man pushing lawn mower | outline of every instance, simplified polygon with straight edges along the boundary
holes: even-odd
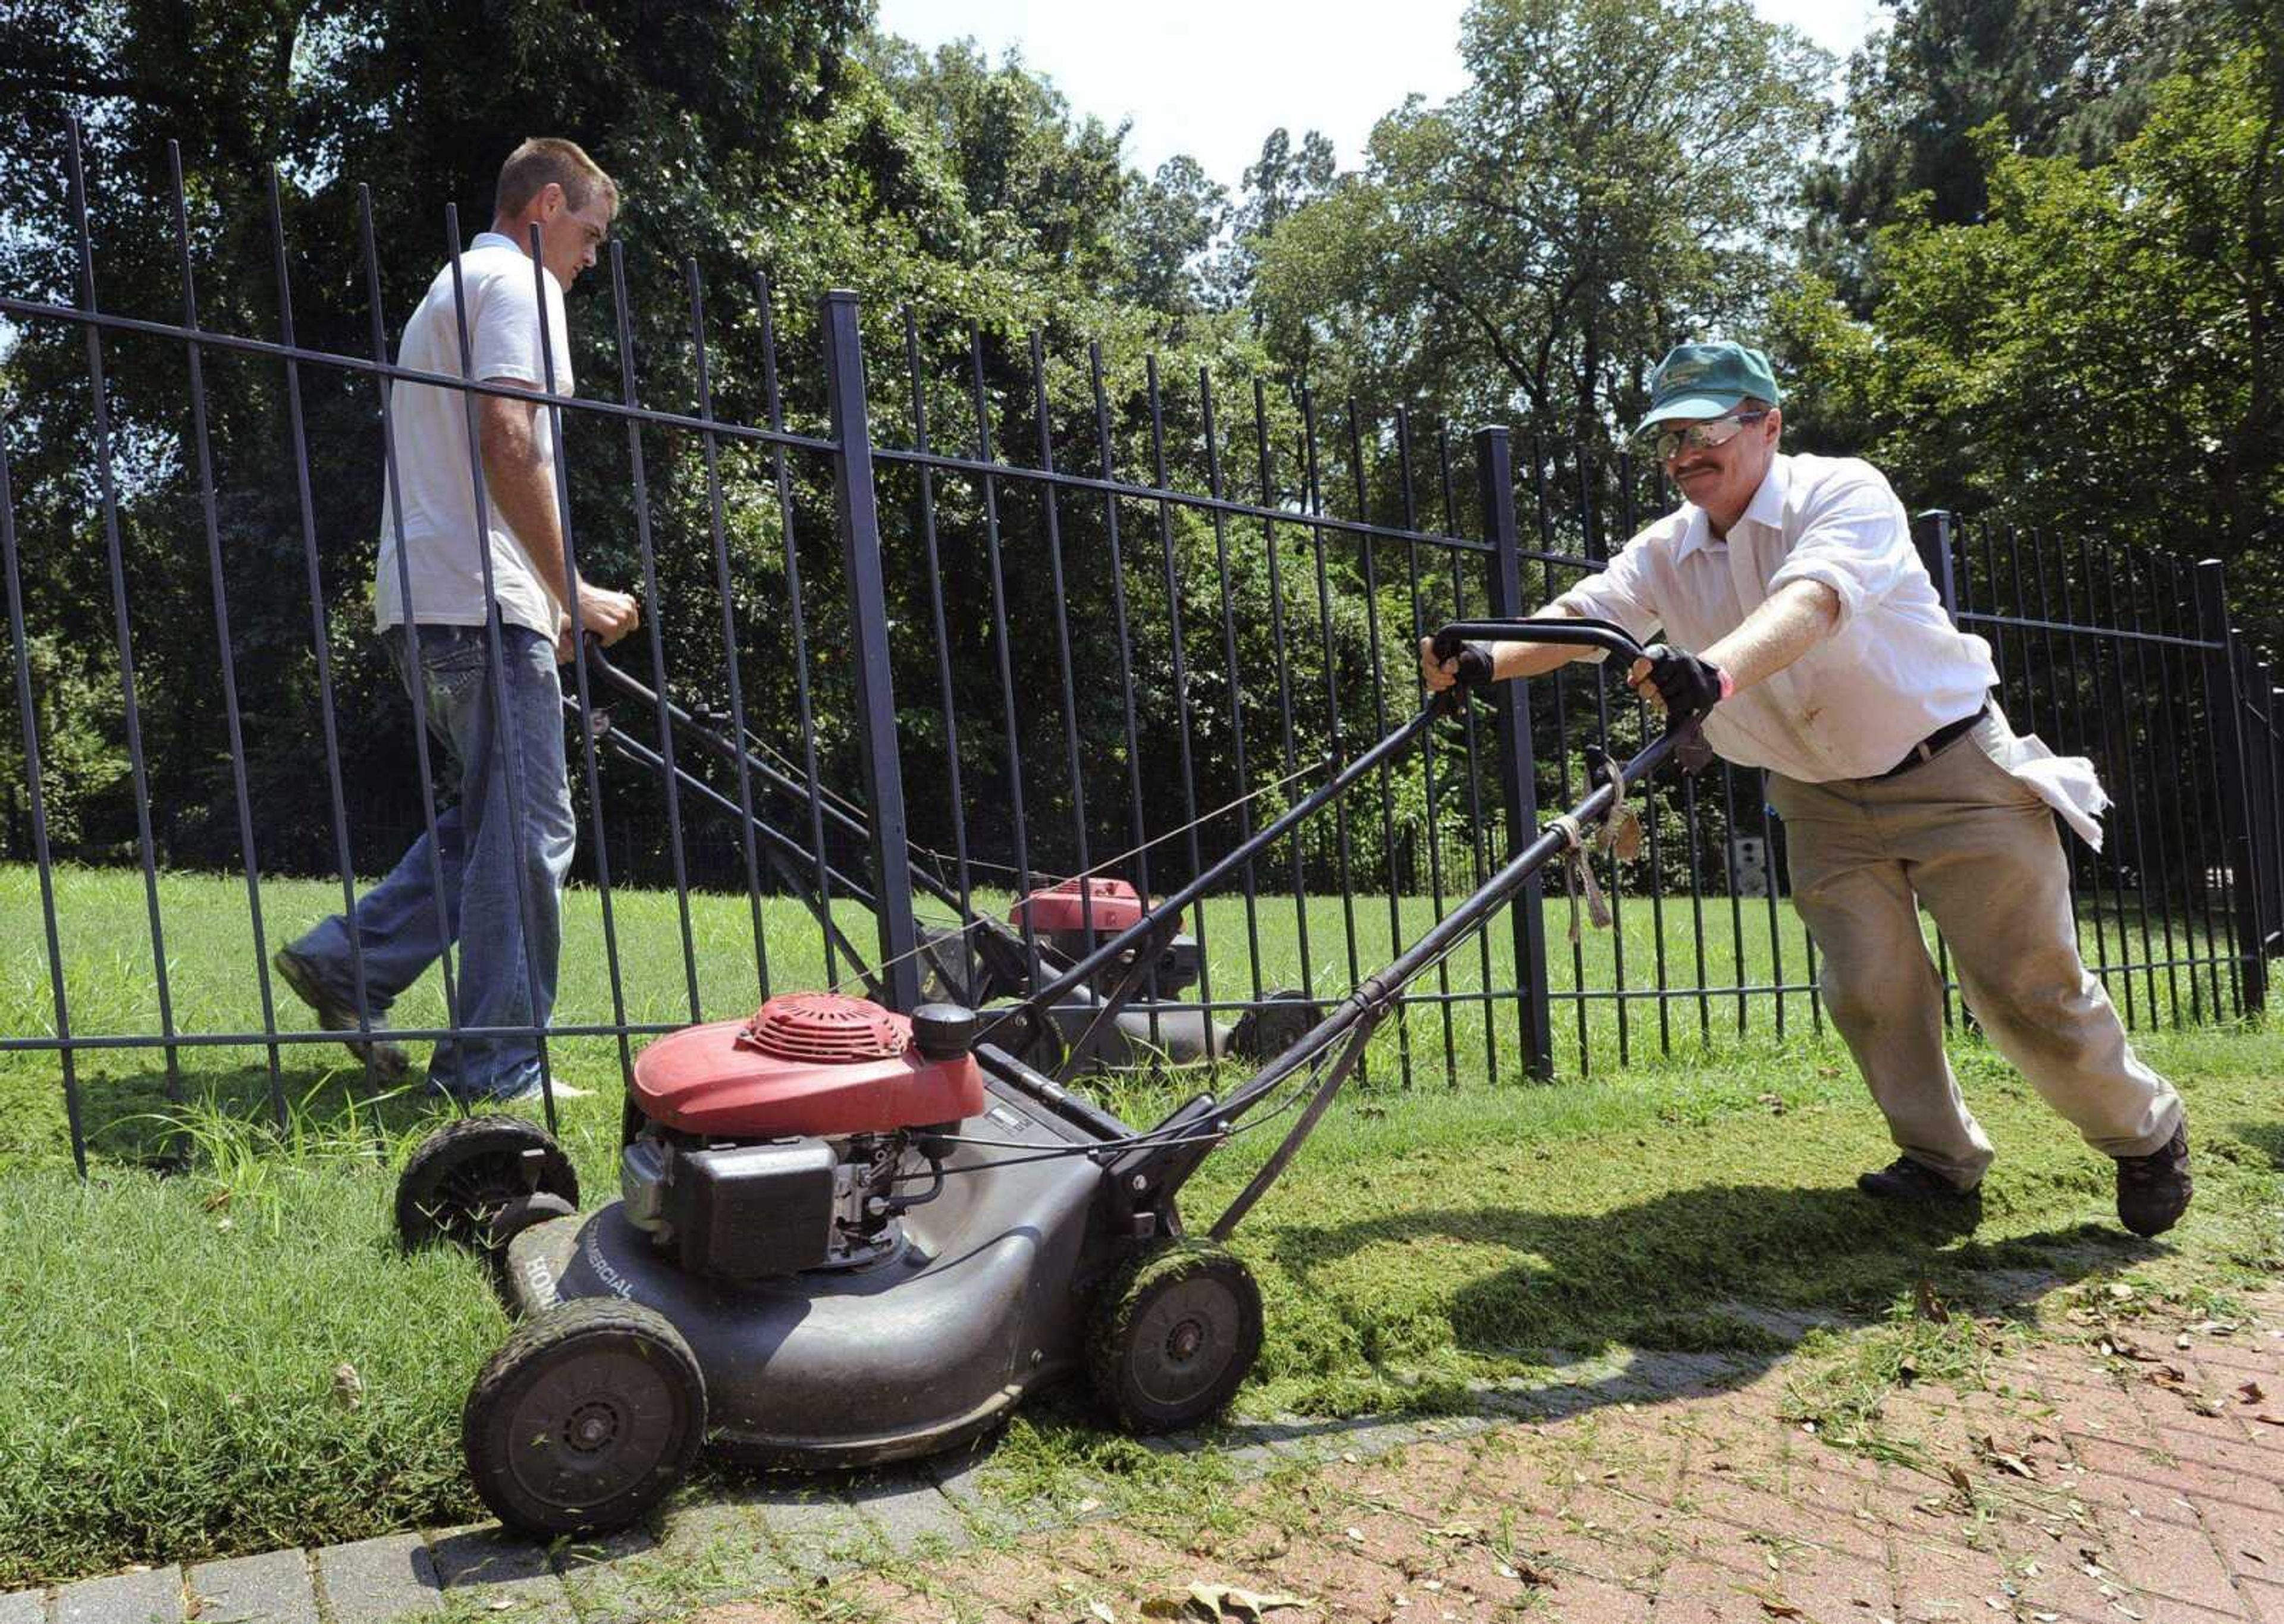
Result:
[[[2137,1057],[2101,985],[2083,965],[2055,812],[2098,847],[2103,796],[2086,761],[2053,757],[2036,738],[2015,737],[1990,693],[1998,678],[1986,642],[1953,626],[1912,544],[1905,511],[1881,473],[1861,461],[1779,454],[1779,392],[1764,355],[1730,342],[1678,346],[1652,375],[1652,406],[1640,426],[1684,499],[1592,575],[1537,613],[1613,621],[1642,638],[1657,627],[1679,647],[1655,645],[1629,670],[1628,684],[1677,722],[1701,717],[1706,740],[1733,762],[1770,769],[1770,800],[1787,825],[1793,900],[1823,956],[1820,991],[1902,1152],[1889,1166],[1858,1178],[1866,1194],[1892,1203],[1974,1204],[1994,1150],[1966,1105],[1943,1051],[1943,985],[1920,933],[1922,903],[1944,932],[1969,1005],[1995,1045],[2091,1144],[2116,1159],[2119,1221],[2143,1238],[2171,1229],[2192,1198],[2185,1112],[2177,1092]],[[1569,644],[1502,641],[1484,648],[1494,678],[1529,677],[1598,652]],[[1458,679],[1459,661],[1437,659],[1431,638],[1420,651],[1427,684],[1440,691]]]
[[[517,148],[500,172],[493,224],[437,275],[405,329],[398,364],[434,374],[469,377],[520,393],[476,396],[474,432],[461,392],[403,382],[391,386],[391,475],[385,482],[376,592],[376,623],[429,731],[445,748],[454,800],[356,909],[355,950],[348,916],[331,917],[277,953],[275,965],[286,984],[364,1058],[356,994],[361,963],[368,1027],[457,940],[461,943],[454,1024],[474,1028],[544,1028],[552,1008],[559,949],[559,894],[575,845],[557,665],[577,647],[570,620],[610,644],[638,623],[636,600],[574,576],[557,508],[562,466],[544,394],[573,389],[563,294],[605,240],[618,202],[614,183],[572,142],[537,138]],[[438,1044],[430,1085],[465,1100],[512,1101],[538,1096],[543,1085],[536,1037],[465,1036]],[[408,1062],[401,1045],[375,1038],[369,1060],[384,1078],[402,1074]],[[541,266],[529,254],[533,227],[541,230]],[[481,476],[471,465],[471,438],[481,454]]]

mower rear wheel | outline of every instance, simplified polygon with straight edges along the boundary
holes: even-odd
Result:
[[[575,1210],[580,1194],[575,1168],[556,1140],[536,1122],[509,1115],[480,1115],[458,1120],[429,1135],[409,1157],[396,1190],[395,1214],[400,1239],[409,1251],[442,1240],[480,1252],[486,1246],[491,1221],[513,1199],[544,1194],[559,1198]]]
[[[1260,1292],[1248,1267],[1228,1250],[1208,1243],[1184,1240],[1163,1244],[1145,1253],[1101,1288],[1093,1310],[1088,1351],[1089,1372],[1095,1393],[1124,1430],[1144,1435],[1177,1430],[1207,1419],[1225,1407],[1258,1357],[1264,1331]]]
[[[707,1403],[703,1374],[685,1340],[660,1313],[614,1297],[566,1303],[524,1324],[498,1349],[480,1373],[463,1409],[463,1446],[472,1479],[483,1502],[509,1526],[540,1536],[610,1530],[632,1523],[674,1488],[694,1463],[704,1438]]]
[[[1268,993],[1261,1002],[1246,1009],[1232,1027],[1227,1049],[1235,1058],[1259,1064],[1277,1058],[1324,1019],[1326,1011],[1308,993],[1298,989],[1280,989]]]

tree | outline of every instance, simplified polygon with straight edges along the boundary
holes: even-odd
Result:
[[[2199,12],[2176,0],[1884,0],[1896,15],[1851,60],[1847,103],[1851,140],[1839,160],[1819,166],[1811,183],[1812,258],[1860,310],[1866,306],[1865,252],[1871,232],[1897,220],[1905,199],[1925,193],[1928,218],[1942,225],[1982,220],[1990,199],[1974,131],[2003,118],[2016,152],[2100,162],[2140,126],[2152,87],[2178,64],[2198,27]]]
[[[697,393],[685,258],[704,286],[712,396],[725,418],[766,421],[756,272],[774,282],[787,410],[804,426],[821,411],[809,312],[823,288],[852,286],[864,297],[880,423],[894,433],[904,301],[927,312],[930,384],[964,400],[966,319],[984,329],[994,400],[1028,409],[1021,334],[1034,326],[1102,338],[1115,370],[1166,332],[1167,314],[1133,302],[1147,285],[1177,301],[1186,206],[1201,199],[1177,168],[1158,193],[1123,164],[1121,130],[1073,117],[1054,87],[1012,62],[993,67],[960,48],[930,57],[864,35],[864,0],[661,4],[653,0],[443,9],[397,0],[312,0],[257,7],[20,0],[0,10],[0,285],[18,297],[76,299],[63,152],[67,114],[83,117],[98,288],[106,308],[174,320],[182,309],[166,139],[181,140],[203,324],[217,332],[269,337],[279,331],[267,194],[276,163],[298,341],[310,348],[361,356],[373,343],[358,223],[358,184],[371,187],[381,323],[390,340],[447,254],[443,206],[458,202],[464,240],[486,225],[499,159],[528,134],[572,133],[622,182],[631,349],[646,402],[691,410]],[[231,861],[235,785],[213,704],[219,663],[182,346],[111,338],[111,408],[146,754],[170,793],[157,810],[160,845],[177,861]],[[310,767],[318,704],[295,448],[280,365],[208,355],[206,392],[232,637],[266,863],[331,866],[327,779]],[[10,354],[8,446],[43,691],[120,695],[94,463],[85,333],[61,323],[32,323]],[[418,818],[403,701],[364,626],[382,481],[377,394],[369,378],[306,363],[299,381],[347,783],[404,789],[352,828]],[[695,435],[644,433],[667,658],[686,695],[718,704],[726,689],[711,548],[713,496]],[[766,458],[725,445],[721,510],[757,724],[792,737],[793,675],[782,654],[786,527]],[[599,419],[573,419],[572,504],[583,568],[614,584],[638,578],[626,436]],[[574,290],[571,339],[582,394],[618,394],[608,270]],[[839,589],[821,464],[796,459],[793,493],[816,603]],[[132,836],[133,797],[106,778],[77,823],[90,847]],[[848,718],[826,691],[819,725],[835,777]],[[971,605],[980,591],[975,558],[960,553],[947,585]],[[1086,398],[1067,367],[1054,379],[1058,411]],[[113,745],[115,715],[76,706]],[[386,825],[359,861],[387,860]],[[1030,432],[1025,409],[1002,432]]]
[[[1253,304],[1256,329],[1263,317],[1255,296],[1261,258],[1268,242],[1287,220],[1332,188],[1338,168],[1331,140],[1318,130],[1307,131],[1296,150],[1288,129],[1280,125],[1265,137],[1259,158],[1242,173],[1243,199],[1230,217],[1231,238],[1212,274],[1221,302],[1231,308]]]
[[[1126,301],[1174,315],[1188,315],[1208,308],[1210,292],[1204,256],[1220,237],[1230,213],[1226,189],[1211,179],[1193,159],[1179,154],[1161,165],[1153,178],[1130,191],[1122,225],[1129,268],[1120,291]]]
[[[1373,131],[1365,168],[1287,218],[1263,252],[1259,297],[1273,352],[1287,366],[1380,401],[1494,421],[1519,407],[1529,426],[1596,441],[1638,403],[1647,368],[1678,337],[1749,327],[1775,283],[1796,200],[1800,160],[1825,118],[1816,90],[1826,59],[1790,30],[1763,23],[1741,0],[1475,0],[1462,27],[1470,87],[1443,107],[1407,102]]]
[[[1927,199],[1872,239],[1879,299],[1868,322],[1850,319],[1828,285],[1811,285],[1785,302],[1783,345],[1803,379],[1803,415],[1866,448],[1912,497],[2061,535],[2094,535],[2229,558],[2239,606],[2267,631],[2284,621],[2284,52],[2272,28],[2243,27],[2233,50],[2154,85],[2145,126],[2103,165],[2020,153],[2001,124],[1979,131],[1975,150],[1990,203],[1980,223],[1944,224]]]

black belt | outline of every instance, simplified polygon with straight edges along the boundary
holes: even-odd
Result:
[[[1901,761],[1882,773],[1873,776],[1875,780],[1894,777],[1922,763],[1972,730],[1990,713],[1987,700],[1976,712],[1937,730],[1912,746]]]

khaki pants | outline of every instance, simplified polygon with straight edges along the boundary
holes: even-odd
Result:
[[[1976,1184],[1994,1155],[1990,1142],[1967,1107],[1944,1053],[1943,988],[1918,917],[1923,904],[1943,933],[1969,1007],[1998,1049],[2094,1149],[2113,1156],[2151,1153],[2171,1138],[2183,1111],[2176,1091],[2136,1057],[2105,990],[2081,962],[2063,853],[2049,808],[1988,753],[2010,737],[1996,712],[1935,757],[1890,778],[1804,783],[1771,776],[1771,801],[1787,826],[1793,900],[1823,956],[1819,982],[1825,1002],[1903,1152],[1966,1189]]]

